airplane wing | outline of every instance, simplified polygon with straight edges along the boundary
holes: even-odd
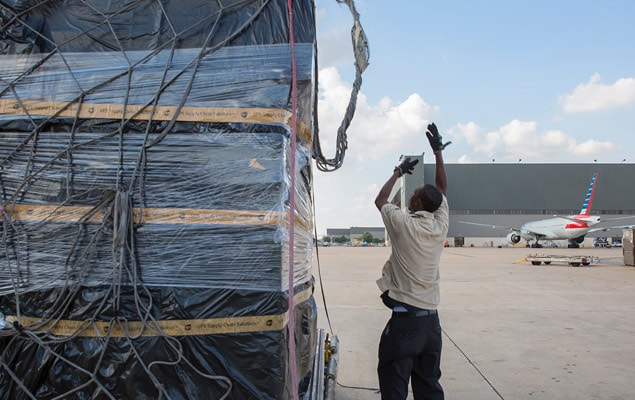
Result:
[[[595,228],[588,231],[589,232],[605,231],[609,230],[620,229],[631,229],[635,228],[635,225],[624,225],[622,226],[602,227]]]
[[[499,229],[520,232],[520,228],[494,225],[484,224],[471,222],[463,221],[456,221],[459,223],[474,225],[481,226],[489,227],[492,229]]]
[[[615,220],[630,219],[635,218],[635,216],[626,216],[622,217],[619,217],[606,219],[602,219],[602,221],[610,221]],[[626,226],[627,229],[630,226]],[[630,225],[631,227],[633,226],[631,225]]]
[[[522,237],[526,239],[533,236],[536,241],[537,242],[542,239],[546,236],[544,232],[539,232],[524,228],[523,228],[522,232],[520,228],[504,226],[492,225],[471,222],[463,221],[456,221],[460,223],[473,225],[490,227],[492,229],[498,229],[510,231],[513,233],[508,234],[507,239],[514,243],[518,243]]]
[[[540,232],[525,228],[525,229],[521,230],[524,235],[531,235],[539,239],[541,239],[547,236],[544,231],[542,232]]]
[[[491,225],[478,223],[463,221],[457,221],[459,223],[489,227],[493,229],[507,230],[512,232],[520,237],[521,233],[526,236],[532,236],[538,240],[542,239],[546,236],[544,232],[540,232],[525,228],[521,232],[521,229],[516,227],[501,226],[495,225]]]
[[[590,230],[589,232],[604,231],[618,229],[632,229],[635,227],[634,223],[630,225],[611,226],[607,227],[597,227]],[[625,216],[623,217],[619,217],[607,219],[603,219],[603,222],[617,220],[619,220],[635,218],[635,216]]]

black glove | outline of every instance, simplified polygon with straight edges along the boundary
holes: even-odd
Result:
[[[414,167],[419,161],[419,159],[410,160],[412,159],[410,157],[406,157],[401,163],[400,165],[395,168],[395,169],[399,170],[400,174],[400,176],[402,176],[406,173],[411,175],[414,168]]]
[[[441,151],[451,143],[451,141],[444,144],[442,142],[442,137],[439,133],[437,128],[435,124],[433,123],[428,125],[428,129],[426,135],[428,138],[430,145],[432,149],[435,154]]]

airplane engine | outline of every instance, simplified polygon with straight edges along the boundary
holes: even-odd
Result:
[[[519,243],[521,238],[520,235],[516,234],[512,232],[513,233],[508,234],[506,238],[508,241],[514,244],[515,244]]]
[[[584,241],[585,237],[583,234],[582,236],[575,238],[571,239],[572,242],[578,244],[582,244]]]
[[[568,240],[569,243],[567,247],[570,248],[579,248],[579,246],[582,242],[583,243],[585,236],[583,235],[575,238],[573,238]]]

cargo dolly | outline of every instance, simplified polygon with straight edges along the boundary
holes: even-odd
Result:
[[[543,263],[547,265],[551,264],[552,262],[561,263],[565,263],[572,266],[576,267],[582,265],[590,265],[593,260],[593,256],[585,255],[546,255],[530,254],[524,259],[527,261],[532,263],[532,265],[539,265]]]

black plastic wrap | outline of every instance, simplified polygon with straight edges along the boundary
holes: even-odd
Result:
[[[316,85],[314,4],[309,0],[293,1],[298,109],[292,110],[292,65],[286,0],[238,1],[32,1],[0,2],[0,188],[2,199],[2,244],[0,252],[0,399],[286,399],[293,394],[289,345],[289,291],[294,295],[296,373],[302,393],[315,355],[316,311],[311,273],[313,237],[311,158]],[[290,254],[293,258],[293,288],[289,288]],[[291,127],[292,112],[298,113],[298,125]],[[290,192],[294,191],[295,208],[290,210]]]
[[[21,378],[21,383],[32,389],[36,398],[49,398],[66,393],[71,398],[155,399],[160,398],[187,399],[219,399],[227,390],[226,378],[232,382],[231,399],[280,399],[289,397],[287,379],[288,329],[252,332],[238,325],[235,329],[249,332],[202,335],[171,336],[166,333],[149,336],[138,336],[132,327],[127,336],[102,333],[104,337],[89,337],[85,332],[74,338],[50,334],[39,338],[20,333],[4,339],[3,362],[11,366],[11,372]],[[245,315],[261,317],[266,325],[268,316],[279,315],[287,306],[286,294],[228,289],[189,289],[147,288],[147,292],[135,293],[133,288],[125,287],[115,296],[111,293],[115,287],[89,287],[75,286],[64,289],[48,289],[24,294],[22,300],[23,313],[46,320],[57,318],[68,320],[82,320],[94,315],[93,322],[106,321],[110,324],[125,326],[126,321],[138,319],[139,314],[149,313],[159,320],[180,322],[187,320],[226,319],[227,324]],[[298,347],[307,349],[299,354],[298,370],[304,375],[309,372],[314,355],[316,320],[314,301],[310,299],[297,303],[296,310]],[[7,379],[3,370],[0,391],[5,399],[29,399],[18,387],[15,380]],[[0,308],[10,309],[16,305],[10,297],[1,297]],[[59,309],[59,303],[72,300],[62,315],[46,315]],[[296,293],[306,296],[311,287],[307,284],[296,287]],[[160,390],[149,379],[150,375],[160,383]],[[116,310],[115,297],[122,307]],[[147,321],[146,325],[152,328],[152,321]]]
[[[52,1],[30,0],[3,0],[0,14],[5,30],[1,40],[3,52],[16,54],[53,52],[57,49],[63,52],[100,52],[178,47],[189,48],[258,45],[289,43],[287,0],[225,0],[221,1],[201,0],[160,1],[154,0],[113,0],[104,2],[100,0],[62,0]],[[313,43],[315,39],[314,7],[312,0],[293,1],[294,30],[296,43]]]

